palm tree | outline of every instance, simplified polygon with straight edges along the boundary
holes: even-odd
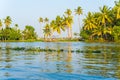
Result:
[[[62,24],[62,18],[59,16],[57,16],[55,22],[53,27],[52,25],[53,31],[55,31],[59,34],[61,34],[61,30],[64,31],[65,31],[65,28]]]
[[[46,17],[44,20],[45,23],[48,23],[49,21],[50,20]]]
[[[40,24],[44,22],[42,21],[44,21],[42,17],[41,16],[38,20]]]
[[[4,18],[4,22],[6,26],[6,28],[10,27],[10,25],[12,22],[12,21],[10,16],[7,16],[5,20]]]
[[[116,10],[116,18],[119,19],[120,19],[120,0],[119,1],[115,1],[115,5],[114,9]]]
[[[110,8],[108,8],[108,7],[104,5],[103,7],[100,7],[101,16],[100,17],[102,21],[102,23],[104,26],[105,28],[106,26],[106,22],[108,22],[106,21],[111,22],[111,20],[108,14],[109,14],[110,10]]]
[[[44,21],[42,17],[41,16],[38,20],[40,24],[40,30],[43,30],[41,29],[42,25],[42,24]]]
[[[64,25],[66,25],[68,30],[68,38],[72,38],[72,26],[73,20],[72,11],[69,9],[67,9],[65,13],[67,16],[64,16],[64,20],[63,21]]]
[[[72,30],[73,18],[72,16],[68,17],[65,17],[64,15],[64,20],[63,21],[68,30],[68,38],[72,38]]]
[[[51,39],[53,34],[53,29],[55,26],[55,20],[53,20],[50,22],[51,34]]]
[[[100,20],[103,27],[103,33],[104,31],[107,27],[108,26],[106,26],[108,22],[111,23],[112,22],[109,15],[110,11],[110,8],[104,5],[105,6],[101,7],[100,8],[101,17],[100,15],[98,19]],[[105,35],[104,33],[102,36]],[[106,37],[107,39],[107,34]]]
[[[95,18],[94,18],[92,13],[90,12],[88,12],[88,14],[84,20],[83,19],[84,27],[83,26],[84,30],[91,30],[97,28],[96,24],[95,23]]]
[[[43,30],[44,36],[45,41],[47,37],[47,40],[50,35],[51,37],[51,32],[50,25],[48,24],[46,24]]]
[[[0,20],[0,29],[1,29],[3,25],[1,19]]]
[[[72,15],[72,11],[69,9],[67,9],[65,13],[67,16],[71,16]]]
[[[78,18],[78,22],[80,30],[81,30],[80,25],[80,15],[83,14],[82,8],[80,6],[76,9],[75,10],[75,14],[79,16]]]

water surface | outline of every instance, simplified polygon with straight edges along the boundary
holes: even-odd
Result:
[[[120,44],[114,43],[94,43],[74,42],[49,42],[51,43],[45,42],[3,42],[5,43],[0,43],[1,48],[3,48],[0,51],[0,80],[115,80],[120,79]],[[38,48],[36,47],[45,48],[58,49],[62,49],[69,50],[66,52],[37,52],[29,51],[31,52],[23,51],[19,51],[7,49],[4,48],[9,46],[10,47],[18,47],[16,46],[23,47],[29,47]],[[101,51],[100,53],[86,52],[82,53],[76,52],[71,52],[71,50],[79,50],[77,49],[87,51],[85,50],[90,50],[94,51],[97,50]]]

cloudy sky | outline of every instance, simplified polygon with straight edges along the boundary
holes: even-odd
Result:
[[[40,25],[38,21],[38,18],[41,17],[47,17],[51,20],[56,18],[55,17],[58,15],[62,15],[61,16],[64,14],[65,10],[69,8],[74,12],[74,8],[75,9],[79,6],[81,6],[83,10],[83,14],[84,13],[81,17],[81,19],[83,19],[87,13],[89,11],[96,12],[94,11],[99,11],[99,7],[103,6],[104,5],[108,5],[106,6],[113,7],[114,5],[114,1],[116,0],[0,0],[0,19],[4,19],[6,16],[10,16],[12,18],[12,22],[13,21],[11,26],[12,26],[17,23],[18,24],[20,29],[24,29],[24,26],[27,25],[31,25],[35,27],[36,31],[39,36],[42,36],[42,33],[40,29]],[[73,12],[74,17],[73,32],[79,32],[78,24],[77,19],[77,15],[76,17],[74,13]],[[66,32],[65,34],[62,34],[62,36],[66,36]],[[81,21],[82,23],[82,20]],[[42,27],[41,28],[42,30]]]

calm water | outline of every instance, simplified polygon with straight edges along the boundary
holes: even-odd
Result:
[[[2,48],[0,51],[0,80],[119,80],[120,78],[120,44],[114,43],[94,43],[74,42],[61,42],[57,43],[33,42],[19,42],[13,43],[7,42],[5,43],[0,43],[0,45]],[[69,50],[66,52],[32,52],[20,51],[16,51],[7,49],[3,49],[7,46],[14,47],[20,46],[18,47],[35,47],[57,49],[64,49]],[[77,49],[84,50],[93,50],[93,51],[97,50],[101,51],[101,53],[97,53],[87,52],[85,53],[71,52],[71,50],[79,50]]]

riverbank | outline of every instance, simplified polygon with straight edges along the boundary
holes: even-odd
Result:
[[[80,41],[79,38],[67,39],[69,38],[63,38],[51,39],[46,39],[40,38],[42,39],[36,39],[38,40],[33,39],[27,40],[10,40],[0,41],[1,42],[79,42]]]
[[[112,41],[104,40],[87,40],[76,38],[68,39],[70,38],[64,38],[50,39],[46,39],[40,38],[42,39],[36,39],[22,40],[8,40],[0,41],[1,42],[80,42],[81,41],[89,43],[90,41],[90,43],[97,42],[103,42],[101,43],[108,42],[113,42],[120,43],[120,40],[116,41]]]

